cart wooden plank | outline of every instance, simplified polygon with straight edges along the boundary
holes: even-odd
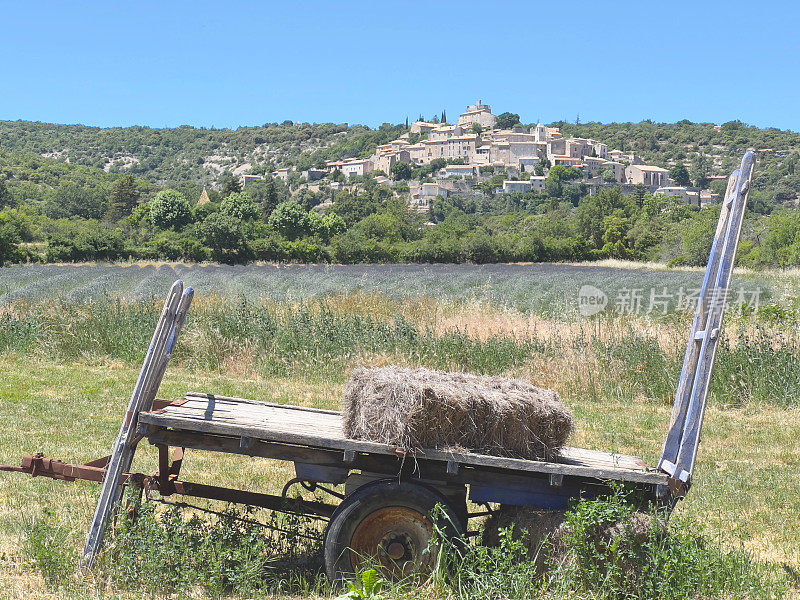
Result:
[[[192,392],[186,395],[181,404],[168,406],[160,410],[140,414],[139,422],[159,427],[191,432],[240,437],[294,444],[319,448],[391,455],[396,455],[398,448],[389,445],[346,438],[342,431],[341,412],[290,405],[275,404],[246,399]],[[431,449],[415,452],[414,456],[431,460],[453,461],[466,465],[530,472],[654,484],[667,484],[667,475],[648,467],[639,457],[579,448],[565,448],[554,461],[539,461],[486,455],[475,453],[460,453]]]

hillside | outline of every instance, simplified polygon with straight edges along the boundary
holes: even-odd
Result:
[[[285,166],[295,166],[304,169],[334,158],[355,157],[379,144],[397,137],[404,131],[398,127],[385,127],[375,130],[366,127],[331,124],[269,124],[259,127],[242,127],[235,130],[197,128],[186,126],[170,129],[161,129],[137,126],[124,128],[101,128],[78,125],[62,125],[17,121],[0,121],[0,150],[23,154],[33,154],[120,174],[131,174],[163,186],[213,185],[223,172],[229,171],[235,174],[259,173]]]
[[[668,168],[679,163],[701,169],[711,175],[726,175],[736,168],[744,152],[750,148],[758,150],[759,162],[755,175],[754,189],[762,192],[769,204],[800,196],[800,171],[798,167],[800,148],[800,133],[772,128],[762,129],[735,121],[718,126],[708,123],[694,123],[686,121],[670,124],[645,121],[640,123],[603,124],[593,123],[578,125],[560,122],[554,125],[561,127],[565,136],[592,137],[607,143],[610,148],[636,152],[648,163]]]
[[[229,130],[192,128],[158,129],[142,127],[110,128],[0,121],[0,264],[29,261],[60,262],[95,260],[271,261],[362,263],[367,262],[511,262],[578,261],[615,258],[699,265],[706,260],[719,208],[712,204],[696,206],[658,192],[655,187],[623,190],[613,182],[595,190],[575,179],[576,169],[551,168],[538,190],[506,192],[504,180],[518,176],[496,165],[460,181],[444,180],[438,170],[448,162],[439,158],[422,165],[405,164],[406,174],[379,170],[348,178],[332,167],[322,180],[305,182],[299,172],[328,161],[371,156],[379,146],[402,136],[414,143],[421,137],[400,125],[385,125],[377,129],[356,125],[273,124]],[[749,267],[800,265],[800,213],[794,208],[800,191],[800,135],[789,131],[754,128],[735,121],[720,125],[684,123],[556,124],[566,138],[592,138],[615,150],[632,151],[653,167],[685,166],[692,182],[704,181],[717,195],[724,191],[726,176],[749,147],[757,149],[756,175],[739,261]],[[445,190],[409,207],[412,190],[427,184]],[[240,174],[266,175],[241,193]],[[295,167],[289,178],[271,177],[276,168]]]
[[[0,121],[0,151],[39,156],[95,168],[113,174],[130,174],[164,187],[215,186],[223,174],[264,173],[280,167],[292,166],[300,170],[323,165],[324,161],[369,155],[377,145],[397,138],[406,130],[401,126],[383,126],[376,130],[361,125],[333,124],[268,124],[258,127],[241,127],[237,129],[209,129],[186,126],[169,129],[143,127],[107,128],[14,121]],[[670,124],[645,121],[640,123],[590,123],[578,125],[562,122],[551,124],[561,128],[565,136],[593,138],[608,144],[609,148],[635,152],[651,164],[667,167],[682,163],[711,175],[729,174],[747,147],[762,150],[754,189],[763,192],[768,205],[800,196],[800,173],[797,169],[800,147],[800,134],[775,128],[761,129],[734,121],[720,126],[686,121]]]

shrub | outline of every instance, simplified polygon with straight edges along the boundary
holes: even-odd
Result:
[[[192,217],[192,208],[189,202],[184,195],[177,191],[173,190],[165,190],[158,193],[154,199],[150,204],[150,220],[154,227],[162,229],[174,228],[178,229],[184,226],[190,222]]]
[[[259,217],[260,211],[258,206],[255,202],[246,192],[234,192],[225,197],[220,204],[219,211],[224,215],[232,217],[242,221],[254,220]]]
[[[229,260],[235,255],[246,256],[245,236],[241,221],[235,217],[220,212],[209,215],[203,222],[200,228],[205,244],[212,248],[215,259]]]
[[[78,559],[74,549],[70,547],[68,540],[69,529],[62,525],[52,525],[57,516],[48,509],[44,509],[44,519],[30,521],[25,524],[25,531],[26,535],[23,547],[24,552],[32,559],[48,586],[55,588],[71,588],[73,583],[71,577]]]
[[[4,223],[0,225],[0,266],[10,263],[19,261],[22,256],[19,244],[20,240],[17,229],[10,223]]]
[[[155,238],[146,244],[136,252],[137,257],[148,259],[180,260],[194,262],[200,262],[210,259],[210,249],[204,246],[196,237],[167,230],[158,233]]]
[[[158,512],[152,503],[146,503],[138,507],[136,520],[124,519],[102,559],[101,566],[119,585],[132,589],[144,589],[151,593],[194,596],[200,586],[213,597],[236,595],[249,596],[258,591],[276,591],[279,582],[284,589],[301,578],[314,579],[313,570],[319,562],[320,548],[315,538],[318,533],[304,517],[270,514],[266,524],[277,529],[266,528],[255,520],[256,514],[252,509],[229,509],[214,516],[193,515],[187,520],[177,507]],[[285,578],[290,572],[292,576],[288,586]]]
[[[547,545],[557,559],[544,574],[537,569],[522,537],[514,534],[513,527],[501,531],[498,547],[466,546],[459,541],[446,540],[437,532],[440,548],[438,577],[441,584],[450,586],[456,596],[464,599],[553,597],[651,600],[695,598],[782,598],[788,589],[785,576],[777,570],[757,563],[744,551],[722,549],[715,541],[707,539],[695,524],[675,520],[669,531],[660,526],[640,526],[651,521],[637,512],[631,498],[621,489],[605,498],[575,502],[567,513],[565,522]]]
[[[126,256],[125,245],[126,237],[121,229],[113,229],[94,223],[89,223],[86,227],[77,231],[52,233],[48,238],[46,258],[50,262],[71,262],[93,260],[116,260]]]
[[[288,201],[280,204],[274,209],[270,215],[268,222],[271,228],[290,240],[294,240],[308,234],[310,230],[309,214],[296,202],[292,201]]]

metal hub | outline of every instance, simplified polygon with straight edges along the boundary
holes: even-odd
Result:
[[[376,511],[367,516],[356,528],[353,534],[350,546],[352,568],[356,573],[361,567],[379,566],[385,577],[399,579],[420,572],[430,571],[432,564],[431,552],[425,553],[433,534],[433,525],[425,515],[412,509],[401,507],[388,507]]]

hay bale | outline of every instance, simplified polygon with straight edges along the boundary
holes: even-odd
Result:
[[[567,568],[576,566],[576,559],[572,545],[575,541],[571,527],[565,520],[565,511],[547,511],[524,507],[502,505],[485,521],[482,539],[483,546],[500,547],[500,530],[513,526],[512,539],[523,541],[528,552],[528,559],[534,563],[538,572],[542,573],[549,567]],[[666,524],[659,516],[635,510],[624,519],[591,526],[584,531],[581,540],[595,547],[597,556],[606,556],[613,552],[619,559],[619,564],[626,574],[634,573],[638,567],[635,555],[652,536],[663,536],[666,531]]]
[[[426,369],[411,369],[391,366],[355,369],[347,385],[343,410],[343,430],[346,437],[394,445],[410,451],[427,448],[461,451],[465,449],[482,453],[530,459],[550,459],[562,448],[574,427],[573,417],[554,391],[540,388],[520,380],[500,377],[487,377],[461,373],[450,373]]]
[[[501,541],[500,530],[512,528],[512,539],[522,541],[528,553],[528,559],[534,563],[539,572],[544,572],[549,554],[549,546],[547,542],[552,540],[555,533],[565,520],[565,511],[557,511],[537,510],[532,508],[507,505],[502,505],[485,521],[482,538],[482,544],[489,547],[499,547]]]
[[[621,520],[593,525],[583,532],[584,541],[594,546],[598,556],[604,556],[612,553],[619,557],[624,572],[629,575],[639,568],[634,556],[652,536],[660,537],[666,534],[666,523],[660,516],[640,511],[635,511]],[[573,532],[568,523],[564,522],[553,532],[551,548],[551,558],[554,565],[567,566],[574,563],[575,558],[572,552]]]

